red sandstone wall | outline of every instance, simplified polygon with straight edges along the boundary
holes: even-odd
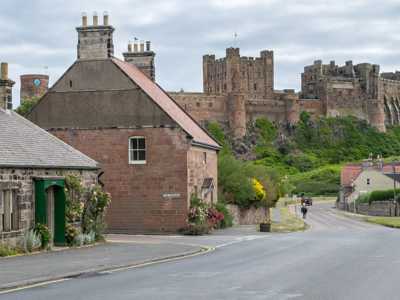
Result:
[[[173,232],[185,225],[188,205],[188,189],[187,182],[189,169],[187,163],[189,146],[186,138],[186,134],[179,129],[161,128],[146,128],[144,129],[116,129],[82,130],[64,130],[50,131],[55,135],[79,150],[101,163],[104,174],[100,179],[105,185],[105,189],[112,194],[112,203],[106,218],[108,229],[112,232],[142,233],[161,232]],[[147,163],[143,165],[129,165],[128,160],[128,139],[132,136],[146,136]],[[176,194],[169,199],[167,194]]]
[[[197,196],[203,199],[209,203],[216,203],[218,194],[218,185],[217,162],[217,155],[216,151],[208,150],[196,147],[191,147],[189,152],[187,156],[188,164],[188,183],[189,195],[196,194],[196,190],[197,192]],[[201,189],[204,179],[209,177],[214,179],[214,189],[212,193],[208,193],[204,198],[204,193]],[[206,161],[204,158],[204,153],[206,153]]]

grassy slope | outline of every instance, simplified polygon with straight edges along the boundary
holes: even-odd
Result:
[[[396,228],[400,228],[400,217],[367,217],[366,220],[368,222],[377,224],[389,227]]]

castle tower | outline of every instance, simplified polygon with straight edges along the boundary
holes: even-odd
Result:
[[[89,26],[86,14],[83,14],[82,19],[82,26],[76,28],[78,34],[77,57],[79,59],[102,59],[112,57],[114,53],[113,37],[114,27],[109,25],[109,15],[105,12],[103,16],[103,25],[98,25],[98,18],[97,13],[94,13],[93,18],[93,24]]]
[[[143,42],[133,44],[133,50],[131,42],[128,45],[128,51],[123,54],[125,61],[130,63],[134,65],[140,69],[146,76],[155,81],[155,66],[154,62],[155,58],[155,52],[151,50],[151,42],[147,40],[145,45]]]
[[[1,63],[0,84],[0,108],[5,109],[12,109],[12,88],[15,83],[15,82],[9,79],[8,76],[8,64],[6,63]]]
[[[370,99],[367,101],[368,115],[368,120],[371,126],[375,127],[378,131],[383,132],[387,131],[386,130],[385,121],[384,104],[380,101],[376,99]]]
[[[49,75],[31,74],[20,75],[21,86],[20,91],[20,96],[21,102],[27,101],[25,99],[40,98],[47,92],[49,83]]]
[[[245,105],[246,97],[243,92],[243,88],[241,79],[240,74],[241,69],[240,66],[240,56],[238,48],[228,48],[226,54],[226,77],[231,79],[226,82],[226,89],[228,93],[228,114],[229,126],[235,138],[242,138],[246,133],[246,109]]]
[[[266,51],[261,51],[260,56],[262,60],[263,65],[263,69],[264,75],[263,73],[264,85],[264,97],[268,98],[272,98],[273,97],[274,89],[274,57],[273,51],[265,50]]]

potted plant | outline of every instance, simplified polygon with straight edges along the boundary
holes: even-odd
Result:
[[[271,232],[271,220],[269,219],[265,219],[264,221],[260,223],[260,232]]]

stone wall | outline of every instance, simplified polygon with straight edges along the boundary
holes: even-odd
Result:
[[[258,208],[252,207],[248,209],[244,209],[240,208],[237,205],[229,204],[228,203],[227,207],[229,211],[233,218],[233,224],[236,225],[255,225],[259,224],[266,219],[267,214],[267,212],[269,217],[269,210],[263,207]]]
[[[15,190],[17,199],[18,211],[18,230],[7,232],[0,231],[0,240],[7,239],[10,243],[15,243],[16,237],[22,234],[26,230],[34,226],[35,211],[34,186],[34,177],[64,177],[67,175],[74,175],[79,177],[82,179],[82,183],[86,186],[97,183],[97,170],[74,170],[52,169],[35,169],[27,168],[23,169],[9,168],[0,168],[0,192],[3,190]]]
[[[361,203],[357,205],[357,213],[365,215],[376,216],[395,216],[399,215],[399,208],[397,204],[393,203],[393,201],[375,201],[370,204],[366,203]],[[349,209],[352,209],[351,205],[350,205]]]

